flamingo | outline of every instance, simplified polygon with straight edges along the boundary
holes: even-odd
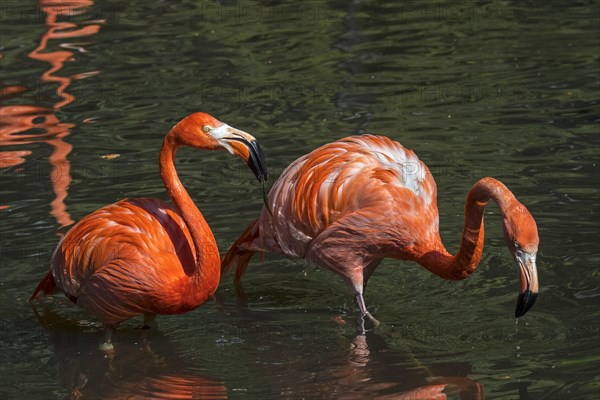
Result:
[[[304,259],[311,263],[339,274],[351,288],[361,315],[359,328],[364,332],[365,317],[376,327],[379,323],[367,309],[363,296],[369,279],[380,262],[386,257],[414,261],[438,276],[450,280],[462,280],[474,272],[482,255],[484,239],[483,211],[490,199],[496,201],[502,215],[506,245],[519,267],[520,287],[515,316],[519,317],[525,314],[535,302],[538,291],[536,260],[539,240],[535,221],[530,213],[500,181],[487,177],[476,182],[467,194],[462,238],[457,254],[451,255],[445,248],[440,237],[436,184],[429,170],[413,151],[384,136],[362,135],[348,137],[325,145],[293,162],[274,184],[258,217],[229,249],[222,262],[222,274],[236,266],[235,280],[238,284],[255,252],[274,252]]]
[[[140,198],[125,199],[103,207],[85,217],[72,227],[60,241],[52,257],[50,270],[38,285],[30,299],[60,290],[73,302],[87,310],[101,321],[106,328],[106,337],[101,349],[109,351],[113,349],[112,337],[115,328],[121,322],[138,315],[144,314],[144,326],[150,326],[157,314],[175,314],[187,312],[204,303],[216,291],[220,278],[220,257],[215,239],[205,219],[192,200],[179,179],[175,168],[174,159],[178,148],[184,146],[207,150],[225,150],[243,159],[261,183],[267,179],[267,169],[260,146],[253,136],[221,122],[206,113],[194,113],[183,119],[172,128],[163,141],[159,160],[161,176],[168,194],[176,207],[171,206],[158,199]]]

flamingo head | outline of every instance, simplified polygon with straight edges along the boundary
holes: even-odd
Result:
[[[257,140],[251,135],[245,132],[232,127],[205,113],[198,112],[190,115],[185,118],[172,128],[171,134],[177,145],[190,147],[207,150],[224,150],[243,159],[255,175],[259,182],[265,182],[268,176],[266,162],[260,146]]]
[[[503,219],[504,235],[505,241],[512,255],[518,264],[520,281],[519,295],[515,315],[517,318],[525,314],[535,303],[538,293],[538,279],[536,263],[536,258],[538,250],[539,239],[536,222],[525,206],[517,202],[504,215]]]

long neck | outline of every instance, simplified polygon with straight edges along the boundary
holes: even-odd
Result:
[[[482,256],[484,241],[484,210],[489,200],[494,200],[499,207],[501,213],[503,217],[516,200],[511,192],[500,182],[491,178],[483,178],[474,185],[468,193],[465,207],[464,226],[459,250],[455,256],[448,253],[440,240],[434,245],[436,249],[425,252],[416,260],[423,266],[432,272],[446,279],[457,280],[466,278],[476,269]]]
[[[203,287],[216,289],[220,278],[220,258],[216,241],[205,219],[192,200],[178,177],[175,167],[174,159],[178,146],[170,133],[164,140],[160,153],[160,172],[168,194],[179,210],[181,216],[190,232],[194,244],[196,263],[193,275],[198,283],[202,282]]]

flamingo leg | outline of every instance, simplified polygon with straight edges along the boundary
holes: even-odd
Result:
[[[100,350],[106,352],[110,352],[114,351],[113,338],[113,336],[115,328],[113,325],[105,325],[105,338],[104,342],[99,346]]]
[[[156,327],[156,314],[145,313],[144,316],[143,324],[141,328],[145,330],[150,329],[153,327]]]
[[[150,344],[147,337],[147,331],[157,326],[156,321],[156,314],[148,313],[144,313],[143,325],[139,328],[143,330],[141,338],[141,342],[142,346],[146,351],[154,356],[154,354],[151,349]]]
[[[359,320],[359,325],[358,329],[360,334],[365,334],[367,330],[365,328],[365,316],[373,326],[373,328],[380,324],[378,320],[373,317],[366,307],[362,292],[355,295],[355,300],[359,308],[361,314]]]
[[[345,216],[336,221],[318,234],[312,241],[304,257],[308,262],[330,270],[340,275],[352,289],[355,295],[356,304],[360,310],[359,327],[359,333],[363,335],[366,331],[365,326],[365,316],[373,328],[380,324],[367,309],[363,296],[367,282],[382,259],[372,259],[366,264],[363,255],[369,255],[369,246],[373,245],[372,241],[359,242],[355,241],[347,242],[347,227],[358,226],[364,223],[364,217],[359,211]],[[337,250],[342,243],[348,243],[353,246],[353,252],[345,254],[342,261]]]
[[[367,308],[364,300],[363,293],[366,291],[367,283],[376,268],[379,264],[381,260],[374,260],[363,268],[362,274],[354,277],[351,281],[351,286],[353,287],[355,294],[355,300],[360,312],[359,324],[358,329],[360,334],[365,334],[366,331],[365,326],[365,316],[371,324],[373,329],[380,324],[378,320],[374,318]]]
[[[377,267],[380,264],[381,260],[375,260],[370,263],[364,267],[363,272],[363,293],[367,292],[366,291],[367,284],[370,278]]]

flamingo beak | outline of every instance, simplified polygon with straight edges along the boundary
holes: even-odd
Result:
[[[538,292],[538,279],[535,254],[534,256],[524,252],[518,252],[515,257],[517,260],[519,267],[520,286],[519,293],[515,315],[517,318],[523,316],[534,304],[537,298]]]
[[[255,175],[259,182],[264,183],[268,177],[268,171],[264,155],[258,142],[253,136],[247,133],[228,126],[226,126],[227,134],[222,137],[223,141],[227,144],[226,148],[232,153],[242,158]]]
[[[244,143],[248,146],[250,155],[247,161],[247,164],[254,174],[259,182],[264,183],[268,178],[268,172],[265,159],[262,151],[260,145],[257,140],[252,141]]]

